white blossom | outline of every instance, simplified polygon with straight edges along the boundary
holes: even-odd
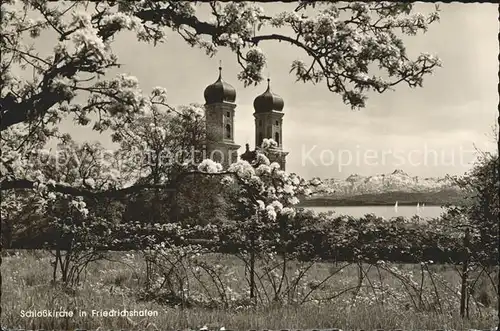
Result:
[[[257,156],[256,160],[257,164],[259,164],[270,165],[270,161],[266,155],[259,153]]]
[[[83,52],[86,50],[91,51],[93,55],[97,56],[98,60],[109,60],[108,48],[103,41],[101,37],[98,36],[98,30],[92,27],[86,27],[76,31],[71,35],[71,39],[74,43],[77,53]]]
[[[284,192],[289,194],[293,194],[294,192],[293,186],[286,184],[285,184],[283,188],[283,190]]]
[[[223,171],[221,170],[223,169],[221,164],[210,159],[204,159],[198,166],[198,170],[204,172],[211,173],[215,173]]]
[[[92,27],[92,21],[91,23],[92,16],[85,12],[73,12],[72,15],[73,20],[73,24],[78,25],[81,27]]]
[[[275,211],[279,212],[283,209],[283,205],[278,201],[274,200],[276,201],[274,201],[269,205],[273,207]]]
[[[140,19],[135,16],[126,14],[121,12],[117,12],[117,13],[108,14],[103,16],[101,20],[101,24],[104,25],[117,25],[121,27],[121,28],[125,28],[130,30],[142,25]]]
[[[233,172],[235,172],[240,178],[249,179],[253,176],[255,175],[255,170],[251,165],[251,164],[246,161],[242,160],[238,160],[238,161],[234,163],[229,166],[228,171]]]
[[[275,140],[266,138],[264,138],[261,145],[261,148],[264,149],[274,148],[278,146],[278,145]]]
[[[280,167],[279,163],[275,162],[271,163],[270,166],[271,170],[279,170],[280,168]]]
[[[95,184],[95,180],[92,178],[86,178],[85,181],[85,183],[91,187],[92,188],[94,188],[96,183]]]
[[[277,214],[273,206],[270,205],[266,207],[267,216],[273,221],[276,220]]]
[[[151,93],[153,97],[156,97],[160,99],[158,100],[162,102],[166,101],[167,97],[167,89],[163,87],[157,86],[155,87],[154,87]]]
[[[256,170],[256,174],[259,176],[265,175],[266,174],[270,174],[271,172],[271,167],[267,165],[263,164],[262,164],[258,166]]]
[[[295,210],[294,208],[286,207],[281,210],[281,214],[286,216],[291,217],[295,216]]]

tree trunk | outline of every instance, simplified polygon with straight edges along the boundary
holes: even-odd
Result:
[[[252,236],[251,244],[250,261],[250,298],[252,302],[255,300],[255,253],[254,246],[255,242]]]
[[[464,252],[465,250],[464,258],[462,266],[461,285],[461,290],[460,311],[460,315],[462,318],[466,317],[466,309],[468,298],[468,278],[469,256],[469,230],[467,227],[465,231],[464,242]]]
[[[254,302],[256,297],[255,294],[255,223],[253,227],[252,225],[251,242],[250,263],[250,298],[252,302]],[[257,211],[254,223],[255,222],[258,222],[259,214],[259,212]]]
[[[60,249],[58,248],[56,248],[55,260],[53,270],[53,284],[55,285],[57,281],[57,271],[60,258]]]

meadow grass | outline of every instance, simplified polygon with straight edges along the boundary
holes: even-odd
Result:
[[[199,307],[181,308],[163,304],[156,300],[143,300],[140,295],[145,279],[144,262],[140,254],[110,253],[110,260],[98,261],[89,266],[81,286],[73,289],[67,289],[51,283],[52,278],[51,257],[46,251],[18,251],[15,255],[2,257],[2,310],[1,323],[2,327],[33,329],[73,329],[77,328],[94,329],[176,329],[199,328],[205,325],[212,328],[224,327],[231,330],[331,328],[372,330],[377,328],[388,329],[490,329],[498,323],[494,290],[485,283],[480,289],[493,299],[490,306],[472,313],[469,319],[459,317],[459,307],[450,306],[441,313],[429,311],[416,311],[402,305],[384,304],[368,299],[359,301],[353,306],[342,296],[322,304],[315,303],[300,305],[269,305],[262,307],[239,307],[210,309]],[[222,264],[231,272],[232,288],[243,290],[247,286],[242,261],[234,257],[217,254],[205,257],[209,264]],[[91,317],[91,310],[145,310],[157,312],[158,317]],[[358,267],[353,265],[341,272],[319,291],[354,284],[358,281]],[[21,317],[21,311],[35,310],[45,310],[75,310],[75,316],[70,318],[35,318]],[[459,285],[459,275],[451,266],[437,265],[432,267],[434,272],[451,284]],[[328,275],[333,265],[319,262],[308,273],[309,280],[321,279]],[[384,276],[384,281],[394,288],[403,290],[397,279]],[[399,268],[418,274],[419,266],[405,265]],[[374,269],[366,274],[373,282],[381,276]],[[79,316],[79,311],[87,311],[87,317]],[[369,298],[370,288],[366,288],[365,298]],[[292,262],[291,271],[295,268]]]

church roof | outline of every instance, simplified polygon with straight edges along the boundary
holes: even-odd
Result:
[[[219,67],[219,76],[216,82],[206,87],[204,92],[204,96],[206,104],[210,104],[224,102],[228,102],[233,103],[236,99],[236,91],[233,86],[229,84],[222,79],[222,75],[221,72],[223,68]]]
[[[248,142],[245,146],[246,146],[246,149],[244,153],[240,155],[240,158],[250,163],[251,163],[256,160],[257,154],[258,153],[254,150],[255,151],[250,151]]]
[[[254,103],[254,108],[256,113],[261,113],[275,111],[282,111],[284,106],[284,102],[281,97],[271,92],[270,85],[270,79],[268,79],[268,85],[266,91],[262,94],[255,98]]]

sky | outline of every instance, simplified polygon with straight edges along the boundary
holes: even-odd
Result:
[[[426,77],[422,88],[412,89],[401,84],[393,91],[382,94],[370,93],[366,108],[353,110],[342,102],[341,96],[328,91],[325,84],[314,85],[297,82],[289,72],[292,61],[305,55],[284,43],[267,42],[259,45],[267,55],[267,73],[271,79],[272,91],[284,98],[283,147],[288,153],[286,170],[305,177],[344,178],[354,173],[369,176],[401,169],[413,176],[432,177],[463,173],[469,169],[476,154],[473,150],[494,151],[496,145],[494,139],[498,100],[497,84],[498,72],[497,7],[493,4],[473,4],[454,3],[441,5],[441,21],[431,25],[427,33],[405,38],[406,47],[410,55],[425,52],[438,55],[444,64],[431,75]],[[219,61],[223,62],[223,79],[236,88],[235,142],[244,147],[247,142],[254,146],[253,100],[267,88],[265,84],[245,88],[236,78],[240,69],[235,55],[223,48],[212,59],[202,50],[190,47],[177,35],[170,33],[166,42],[156,46],[130,41],[131,35],[121,34],[112,47],[123,65],[119,71],[137,76],[145,92],[158,85],[168,89],[168,102],[173,106],[204,102],[203,94],[205,87],[217,80]],[[71,132],[77,141],[98,140],[108,147],[112,146],[108,136],[95,133],[88,128],[77,127],[66,121],[61,130]],[[289,8],[291,4],[273,3],[261,5],[268,12],[275,12]],[[420,3],[415,5],[416,11],[430,11],[434,5]]]

